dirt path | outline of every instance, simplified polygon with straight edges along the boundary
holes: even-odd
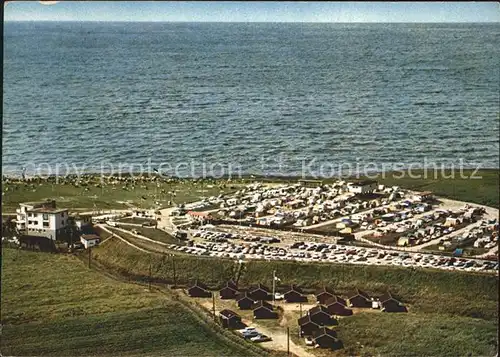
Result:
[[[105,240],[106,241],[114,237],[115,237],[118,239],[119,239],[128,245],[132,247],[141,251],[149,254],[150,252],[131,243],[126,240],[113,232],[109,230],[103,226],[102,225],[98,225],[99,227],[100,228],[109,233],[113,236]]]
[[[261,323],[260,325],[258,320],[242,320],[249,326],[253,326],[260,332],[272,338],[272,340],[270,341],[260,343],[263,347],[274,350],[281,351],[287,351],[287,333],[285,328],[278,329],[273,329],[263,326]],[[305,348],[301,346],[296,344],[290,339],[289,346],[290,352],[300,357],[314,357],[316,356],[308,352]],[[286,323],[286,320],[280,323],[280,326]]]
[[[272,328],[263,325],[259,320],[242,318],[242,321],[245,325],[255,327],[257,331],[266,335],[273,339],[270,341],[258,343],[263,347],[272,350],[281,351],[287,351],[287,337],[286,326],[288,322],[285,314],[279,324],[276,322],[276,326]],[[290,352],[299,357],[314,357],[314,355],[310,353],[303,347],[296,344],[290,339]],[[204,301],[199,304],[210,311],[212,308],[212,302],[208,301]],[[286,304],[282,305],[286,307]]]

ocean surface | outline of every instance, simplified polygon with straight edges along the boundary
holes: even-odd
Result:
[[[134,170],[160,168],[160,172],[182,176],[215,175],[233,173],[292,175],[314,174],[328,176],[349,165],[360,170],[377,170],[409,166],[437,165],[499,168],[500,24],[354,24],[154,23],[24,23],[6,22],[4,26],[4,63],[2,172],[20,175],[23,167],[29,173],[67,173],[75,170],[96,171],[127,171],[132,164]]]

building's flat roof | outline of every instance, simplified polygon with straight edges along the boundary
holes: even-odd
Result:
[[[356,181],[352,182],[352,185],[361,186],[375,184],[379,183],[378,182],[374,180],[358,180],[360,181]]]
[[[83,234],[85,235],[81,235],[81,238],[88,241],[89,240],[100,239],[100,237],[98,235],[94,234]]]
[[[54,214],[63,212],[68,211],[68,209],[58,208],[60,209],[55,208],[43,207],[39,207],[41,208],[37,208],[30,210],[27,212],[40,213]]]
[[[21,205],[50,205],[55,204],[55,200],[48,199],[48,200],[39,201],[23,202],[19,204]]]

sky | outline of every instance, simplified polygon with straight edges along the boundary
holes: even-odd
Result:
[[[4,21],[154,21],[177,22],[500,22],[500,3],[496,2],[304,2],[257,2],[195,1],[186,2],[164,1],[46,1],[50,5],[35,1],[16,1],[5,4]]]

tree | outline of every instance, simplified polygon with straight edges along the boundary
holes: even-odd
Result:
[[[76,225],[75,218],[71,216],[68,220],[68,223],[65,230],[62,240],[66,242],[71,246],[77,239],[79,235],[79,230],[77,226]]]
[[[2,237],[10,237],[17,236],[18,234],[16,226],[16,223],[12,217],[9,217],[4,220],[2,220]]]

